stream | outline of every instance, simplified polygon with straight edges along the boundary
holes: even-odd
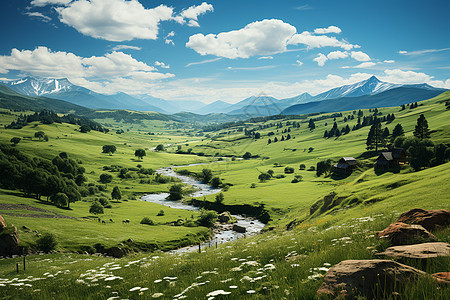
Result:
[[[231,215],[237,219],[236,225],[245,227],[247,232],[244,234],[236,232],[232,230],[223,230],[216,233],[209,242],[202,244],[202,248],[232,241],[243,237],[257,234],[264,228],[265,224],[253,218],[248,218],[238,215]],[[191,177],[178,174],[174,171],[172,167],[164,167],[166,168],[161,168],[156,171],[158,173],[165,176],[175,177],[179,179],[184,183],[192,186],[198,190],[191,194],[188,197],[200,197],[219,193],[221,189],[214,188]],[[199,210],[200,208],[177,201],[166,200],[169,194],[170,193],[160,193],[158,194],[150,194],[142,196],[141,200],[159,204],[177,209],[194,210]],[[189,252],[198,250],[198,245],[178,249],[170,252],[178,253]],[[188,165],[176,166],[177,167],[186,167],[199,165],[203,164],[192,164]]]

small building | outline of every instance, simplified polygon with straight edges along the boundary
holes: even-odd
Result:
[[[391,150],[386,152],[382,152],[377,159],[376,163],[376,167],[381,167],[385,168],[394,167],[407,162],[407,157],[406,153],[403,149],[399,148],[395,149],[395,148]]]
[[[352,173],[353,169],[358,165],[358,163],[356,159],[352,157],[342,157],[338,162],[338,163],[333,165],[335,172],[344,173],[344,174],[348,174]]]

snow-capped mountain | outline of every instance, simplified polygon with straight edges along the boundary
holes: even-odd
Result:
[[[67,91],[71,90],[75,87],[67,78],[57,79],[38,78],[30,77],[26,77],[16,81],[6,81],[1,83],[6,85],[20,93],[30,96],[41,96],[55,93],[63,91]]]

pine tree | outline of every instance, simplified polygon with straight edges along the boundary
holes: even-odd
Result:
[[[327,130],[325,130],[324,135],[323,137],[326,138],[328,137],[328,134]]]
[[[309,120],[308,128],[310,128],[310,130],[316,129],[315,128],[314,120],[312,119]]]
[[[375,149],[377,152],[380,145],[381,147],[384,143],[383,135],[383,131],[381,125],[381,123],[376,117],[369,131],[369,132],[366,143],[368,151],[369,150]]]
[[[404,130],[401,124],[399,122],[394,128],[392,134],[391,140],[394,141],[397,137],[402,136],[404,136]]]
[[[413,133],[416,138],[422,139],[429,138],[430,136],[427,120],[423,114],[421,114],[417,121],[417,125],[415,127],[414,133]]]

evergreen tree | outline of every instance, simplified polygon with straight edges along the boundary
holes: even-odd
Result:
[[[381,123],[376,117],[369,131],[368,136],[366,141],[367,149],[368,150],[376,149],[374,150],[377,151],[380,146],[384,145],[383,130],[381,126]]]
[[[417,125],[415,127],[414,133],[413,133],[416,138],[422,139],[429,138],[430,136],[427,120],[423,114],[421,114],[417,121]]]
[[[268,140],[268,144],[272,144],[270,143],[272,142],[270,138]]]
[[[316,129],[315,128],[315,124],[313,119],[310,119],[309,121],[308,128],[310,128],[310,130]]]
[[[112,193],[111,194],[112,199],[121,200],[122,197],[121,192],[118,186],[115,186],[113,189]]]
[[[394,128],[392,133],[391,140],[393,141],[398,137],[400,136],[404,136],[404,130],[401,124],[399,122]]]
[[[328,137],[328,134],[327,130],[325,130],[324,135],[323,137],[326,138]]]

